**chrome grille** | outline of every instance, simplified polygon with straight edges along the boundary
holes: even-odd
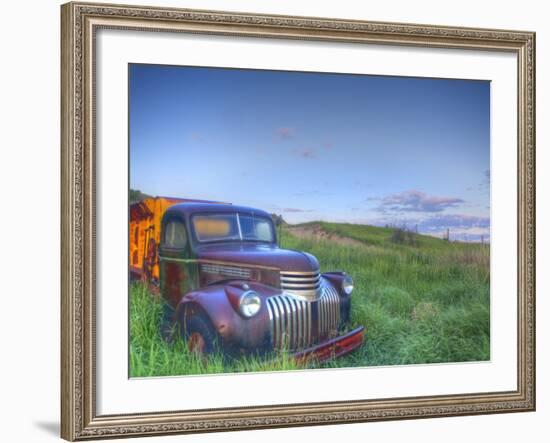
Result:
[[[283,291],[293,294],[311,301],[315,299],[320,295],[321,279],[319,271],[309,272],[296,272],[282,271],[280,274],[280,286]]]
[[[323,292],[318,304],[318,333],[320,337],[329,337],[337,331],[340,321],[340,308],[339,295],[331,284],[323,284]]]
[[[319,283],[320,297],[317,301],[311,302],[299,299],[291,294],[284,293],[267,298],[267,304],[270,320],[271,343],[274,349],[295,350],[312,346],[314,340],[326,338],[336,333],[340,319],[340,312],[339,297],[335,289],[321,278]],[[313,328],[312,315],[315,310],[317,314],[317,333],[313,335]]]
[[[267,298],[267,303],[270,319],[270,328],[272,343],[274,349],[285,349],[290,350],[307,347],[311,344],[311,303],[299,300],[289,295],[282,294]]]
[[[212,264],[201,264],[201,270],[206,273],[216,274],[225,276],[230,277],[243,278],[248,279],[251,275],[250,269],[228,266]]]

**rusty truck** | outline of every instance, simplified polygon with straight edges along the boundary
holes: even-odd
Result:
[[[360,347],[364,339],[364,327],[349,328],[354,280],[344,271],[321,272],[318,259],[306,252],[280,248],[272,216],[263,210],[224,203],[161,197],[146,199],[130,206],[130,274],[133,279],[140,279],[157,288],[163,303],[162,336],[170,342],[177,333],[185,339],[190,350],[205,354],[217,352],[227,355],[288,351],[297,359],[323,361],[344,355]]]

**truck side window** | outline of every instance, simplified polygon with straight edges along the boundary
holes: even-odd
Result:
[[[174,220],[167,223],[165,229],[165,237],[164,235],[165,246],[169,248],[174,248],[181,249],[185,247],[187,243],[187,236],[184,224],[179,221]]]

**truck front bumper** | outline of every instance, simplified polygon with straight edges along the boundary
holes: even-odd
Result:
[[[300,351],[293,354],[294,359],[300,363],[304,363],[312,361],[319,362],[323,362],[346,355],[361,346],[364,341],[364,327],[361,326],[347,333],[311,347]]]

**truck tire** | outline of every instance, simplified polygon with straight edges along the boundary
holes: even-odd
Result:
[[[219,336],[208,319],[199,313],[190,317],[186,321],[186,327],[183,335],[185,338],[189,351],[194,352],[200,355],[209,355],[217,353],[221,351],[220,340]]]
[[[160,333],[163,340],[169,344],[173,344],[175,332],[174,315],[175,311],[168,303],[164,302],[162,304],[162,314],[160,324]]]

